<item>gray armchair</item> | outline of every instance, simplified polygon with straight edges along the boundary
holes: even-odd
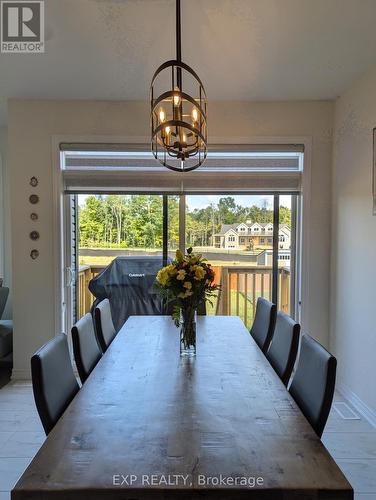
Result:
[[[0,364],[0,368],[12,368],[13,360],[13,322],[10,320],[6,320],[0,319]],[[9,288],[0,286],[0,318],[2,317],[8,297],[9,293]]]

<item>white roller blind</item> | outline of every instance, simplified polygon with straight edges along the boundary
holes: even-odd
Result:
[[[181,173],[172,172],[161,165],[154,159],[147,145],[93,144],[60,144],[63,155],[62,171],[65,191],[69,193],[92,192],[179,192],[241,192],[258,191],[266,192],[275,191],[300,192],[303,160],[303,149],[302,145],[264,146],[247,145],[231,146],[211,146],[207,159],[203,166],[193,172]]]

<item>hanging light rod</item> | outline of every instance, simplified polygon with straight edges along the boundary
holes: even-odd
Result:
[[[205,89],[200,79],[194,70],[182,61],[181,48],[181,0],[176,0],[176,59],[164,62],[156,71],[152,79],[150,92],[151,114],[151,144],[154,157],[166,167],[172,170],[182,172],[192,171],[200,166],[205,161],[207,154],[207,101]]]

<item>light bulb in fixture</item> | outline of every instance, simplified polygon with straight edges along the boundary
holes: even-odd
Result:
[[[198,112],[196,107],[195,106],[192,110],[192,119],[195,124],[198,120]]]
[[[165,126],[162,133],[162,137],[164,141],[165,145],[169,146],[170,144],[170,128],[169,126]]]
[[[159,119],[162,124],[165,121],[166,117],[166,116],[165,112],[163,108],[160,108],[159,113]]]
[[[180,95],[179,93],[175,93],[173,97],[173,101],[175,106],[179,106],[180,104]],[[174,91],[179,92],[180,92],[180,91],[179,87],[175,87],[174,90]]]

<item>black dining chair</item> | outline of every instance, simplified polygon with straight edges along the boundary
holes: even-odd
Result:
[[[262,297],[258,297],[255,318],[250,333],[264,354],[265,354],[268,349],[273,336],[276,318],[276,305]]]
[[[296,371],[292,380],[289,391],[318,436],[321,437],[327,421],[333,399],[335,385],[337,361],[335,357],[328,352],[321,344],[308,335],[303,335],[301,342],[300,353]]]
[[[36,405],[42,424],[47,435],[49,434],[72,400],[79,390],[79,385],[74,375],[69,353],[67,338],[65,334],[60,334],[48,342],[35,353],[31,359],[31,367],[33,391]]]
[[[1,319],[6,305],[9,294],[9,288],[7,287],[0,286],[0,366],[7,369],[11,368],[13,364],[13,321],[11,320]]]
[[[95,324],[95,329],[98,343],[103,353],[107,350],[108,347],[116,336],[116,331],[113,322],[111,312],[110,303],[108,299],[105,299],[96,305],[94,312]]]
[[[280,311],[277,314],[275,327],[272,341],[266,355],[267,358],[286,387],[288,383],[296,360],[299,343],[300,325],[286,314]]]
[[[71,329],[74,357],[78,372],[82,385],[86,380],[102,356],[102,353],[99,347],[95,333],[94,328],[92,315],[88,312]]]

